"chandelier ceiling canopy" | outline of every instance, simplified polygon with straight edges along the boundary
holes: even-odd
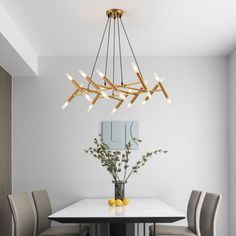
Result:
[[[148,88],[147,83],[144,79],[132,47],[126,30],[122,20],[123,11],[120,9],[110,9],[106,11],[107,21],[105,27],[95,60],[90,76],[81,70],[79,72],[83,78],[87,81],[88,85],[85,87],[77,82],[69,73],[66,73],[66,77],[72,82],[76,89],[73,94],[69,96],[67,100],[62,107],[64,110],[75,97],[84,97],[90,104],[88,108],[89,112],[97,102],[103,99],[111,100],[117,102],[112,112],[113,115],[125,102],[129,98],[129,102],[127,108],[131,107],[140,95],[145,94],[142,105],[146,104],[153,94],[161,91],[170,104],[171,101],[161,79],[154,72],[154,77],[156,81],[155,85],[151,88]],[[123,73],[122,51],[121,42],[121,33],[123,33],[127,41],[133,57],[134,61],[132,64],[133,69],[136,75],[136,81],[129,83],[125,83]],[[97,63],[105,37],[107,37],[106,53],[105,60],[105,67],[103,72],[96,68]],[[110,46],[112,46],[112,74],[110,78],[108,75],[108,63]],[[115,81],[116,59],[119,58],[120,82]],[[95,69],[101,80],[100,84],[94,81],[94,75]],[[116,47],[118,47],[118,55],[116,55]]]

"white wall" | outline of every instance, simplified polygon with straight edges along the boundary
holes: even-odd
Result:
[[[230,137],[230,175],[231,173],[230,180],[230,236],[232,236],[236,235],[236,227],[235,223],[236,213],[236,188],[235,184],[236,178],[236,167],[235,169],[236,163],[235,157],[236,155],[236,148],[235,144],[236,138],[236,122],[235,124],[236,116],[236,102],[235,104],[236,96],[236,50],[230,55],[229,60],[229,72],[230,78],[229,82],[230,94],[230,117],[229,115],[230,121],[230,133],[229,131]]]
[[[85,156],[83,150],[92,144],[92,140],[100,131],[100,125],[103,120],[139,120],[140,137],[143,141],[139,151],[135,152],[134,158],[138,157],[142,152],[161,147],[170,151],[167,155],[150,161],[138,175],[132,177],[127,185],[127,196],[156,196],[184,212],[191,189],[202,189],[207,191],[221,193],[223,197],[218,219],[217,230],[218,236],[228,236],[228,179],[229,175],[228,158],[228,134],[227,130],[228,110],[228,95],[227,59],[223,57],[140,57],[144,75],[149,81],[153,80],[152,72],[157,71],[166,78],[165,83],[173,101],[172,105],[168,105],[161,94],[154,96],[150,102],[143,107],[137,104],[128,111],[121,109],[115,116],[109,116],[114,104],[111,102],[100,102],[91,113],[87,113],[88,102],[84,99],[77,99],[65,111],[61,111],[61,105],[74,89],[64,75],[67,71],[77,75],[78,69],[82,68],[87,72],[92,67],[91,57],[39,57],[39,72],[40,76],[36,81],[29,78],[18,78],[13,82],[14,104],[14,126],[13,183],[15,192],[26,191],[37,189],[48,189],[55,210],[84,197],[109,197],[113,195],[113,188],[110,177],[97,161]],[[129,78],[136,79],[130,67],[130,58],[125,58],[125,73]]]

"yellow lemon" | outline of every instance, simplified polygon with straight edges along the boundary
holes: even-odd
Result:
[[[121,207],[123,203],[122,204],[122,200],[118,199],[115,200],[115,204],[117,207]]]
[[[123,205],[127,206],[129,203],[129,199],[128,198],[124,198],[123,201]]]
[[[115,199],[111,198],[113,199],[109,199],[108,201],[108,204],[111,206],[115,205]]]

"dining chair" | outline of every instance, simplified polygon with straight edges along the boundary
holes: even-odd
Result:
[[[182,236],[209,236],[216,236],[215,229],[217,213],[219,208],[219,206],[221,199],[221,195],[212,193],[206,193],[201,207],[199,224],[200,228],[200,234],[196,233],[193,232],[189,234],[189,232],[183,233],[177,231],[169,232],[168,234],[162,232],[161,234],[157,231],[155,235],[161,236],[175,236],[173,235]]]
[[[200,230],[201,236],[214,236],[216,235],[215,230],[217,213],[218,211],[221,199],[221,195],[216,194],[212,193],[206,193],[202,206],[202,208],[200,214]]]
[[[199,234],[199,209],[201,204],[199,204],[203,192],[194,190],[191,193],[188,203],[187,210],[187,222],[188,226],[181,226],[161,225],[156,225],[155,228],[155,235],[177,235],[195,236]],[[149,227],[150,235],[150,236],[154,236],[154,227],[153,225]]]
[[[36,236],[44,236],[48,235],[52,236],[59,235],[71,235],[88,236],[89,234],[89,226],[80,224],[76,225],[55,226],[51,226],[51,220],[48,219],[48,216],[52,214],[52,210],[50,200],[48,194],[46,190],[41,190],[37,191],[33,191],[32,194],[34,203],[36,210],[37,219],[36,224]]]
[[[20,193],[18,194],[14,194],[8,195],[8,199],[13,217],[14,221],[14,235],[17,236],[34,236],[35,222],[33,209],[28,195],[27,193]]]

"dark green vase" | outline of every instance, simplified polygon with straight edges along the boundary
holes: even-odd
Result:
[[[125,197],[125,184],[128,182],[122,181],[111,181],[115,184],[114,185],[115,199],[119,199],[123,200]]]

